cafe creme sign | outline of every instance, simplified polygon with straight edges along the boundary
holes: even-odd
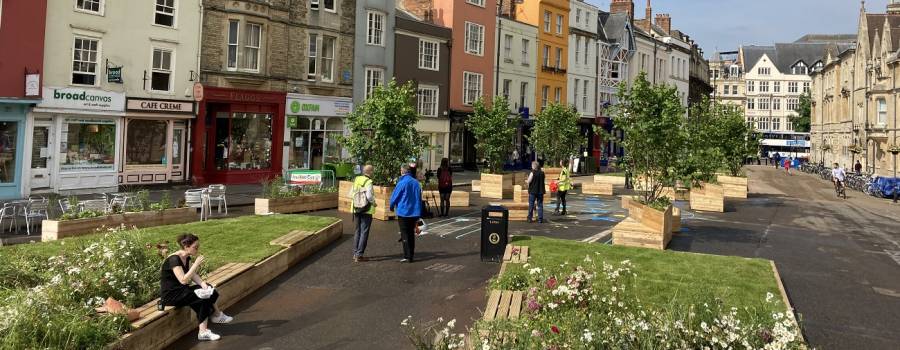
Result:
[[[194,114],[194,103],[185,101],[164,100],[152,99],[148,99],[128,98],[126,104],[126,109],[129,111],[156,112],[161,113],[175,113]]]

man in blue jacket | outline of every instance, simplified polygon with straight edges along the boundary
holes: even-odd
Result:
[[[415,243],[415,230],[422,211],[422,190],[418,181],[412,173],[411,175],[409,165],[403,165],[401,168],[401,176],[396,186],[393,191],[390,201],[390,211],[396,212],[403,245],[404,258],[400,262],[413,263]]]

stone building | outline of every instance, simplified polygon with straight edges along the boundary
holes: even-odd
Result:
[[[526,159],[530,146],[527,138],[533,125],[535,108],[535,91],[537,84],[535,67],[538,63],[537,54],[537,43],[538,27],[514,20],[508,12],[497,16],[497,30],[496,39],[500,46],[495,62],[496,76],[495,93],[504,96],[509,102],[511,116],[522,118],[518,126],[516,136],[513,141],[519,156],[517,160],[510,154],[509,165],[523,167],[532,159]]]
[[[710,95],[711,99],[718,102],[739,106],[743,108],[746,101],[744,94],[745,92],[745,83],[743,77],[743,68],[739,61],[739,51],[731,51],[727,52],[718,52],[713,54],[712,58],[709,62],[709,77],[712,88]]]

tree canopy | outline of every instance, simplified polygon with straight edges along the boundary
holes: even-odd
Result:
[[[580,129],[578,123],[580,116],[572,107],[554,103],[547,106],[536,116],[534,126],[528,139],[540,157],[542,157],[548,166],[554,166],[561,160],[565,160],[577,153],[580,146],[584,145],[586,141],[580,134]]]
[[[501,173],[503,169],[503,163],[514,146],[512,140],[516,130],[516,121],[509,117],[509,106],[507,100],[502,96],[496,96],[491,106],[487,106],[481,98],[474,103],[474,113],[466,120],[466,125],[474,135],[476,141],[475,148],[487,161],[487,172],[495,174]]]

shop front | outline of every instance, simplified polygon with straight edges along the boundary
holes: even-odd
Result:
[[[432,170],[436,171],[440,166],[443,158],[449,158],[449,149],[448,145],[450,140],[450,124],[448,119],[430,118],[421,118],[415,127],[419,132],[421,136],[425,138],[429,147],[420,154],[419,159],[423,170]]]
[[[345,132],[345,117],[351,112],[353,107],[352,98],[298,94],[287,94],[285,105],[287,125],[284,131],[284,153],[287,154],[282,165],[287,169],[321,169],[327,164],[335,165],[343,162],[345,158],[339,139]]]
[[[0,99],[0,200],[20,198],[22,194],[22,173],[25,127],[27,111],[35,101],[10,100],[6,101]]]
[[[133,98],[127,98],[124,125],[124,138],[122,152],[124,161],[120,163],[118,179],[119,184],[127,185],[136,184],[155,184],[186,181],[187,170],[185,165],[187,156],[186,149],[188,124],[194,118],[195,107],[193,102],[185,101]]]
[[[26,142],[25,148],[31,150],[25,156],[25,163],[30,165],[25,176],[30,192],[53,192],[64,194],[90,193],[116,191],[118,187],[118,173],[122,135],[125,98],[123,93],[92,89],[43,87],[43,101],[37,105],[29,116],[27,134],[31,136]]]
[[[202,92],[203,97],[198,108],[198,115],[191,129],[191,178],[195,185],[216,183],[227,184],[238,184],[257,183],[264,179],[281,175],[283,166],[282,162],[285,119],[285,93],[205,87]]]
[[[450,137],[449,156],[452,167],[456,169],[476,170],[478,161],[476,154],[475,146],[476,141],[472,132],[466,127],[465,122],[471,114],[457,111],[451,111],[450,116]]]

